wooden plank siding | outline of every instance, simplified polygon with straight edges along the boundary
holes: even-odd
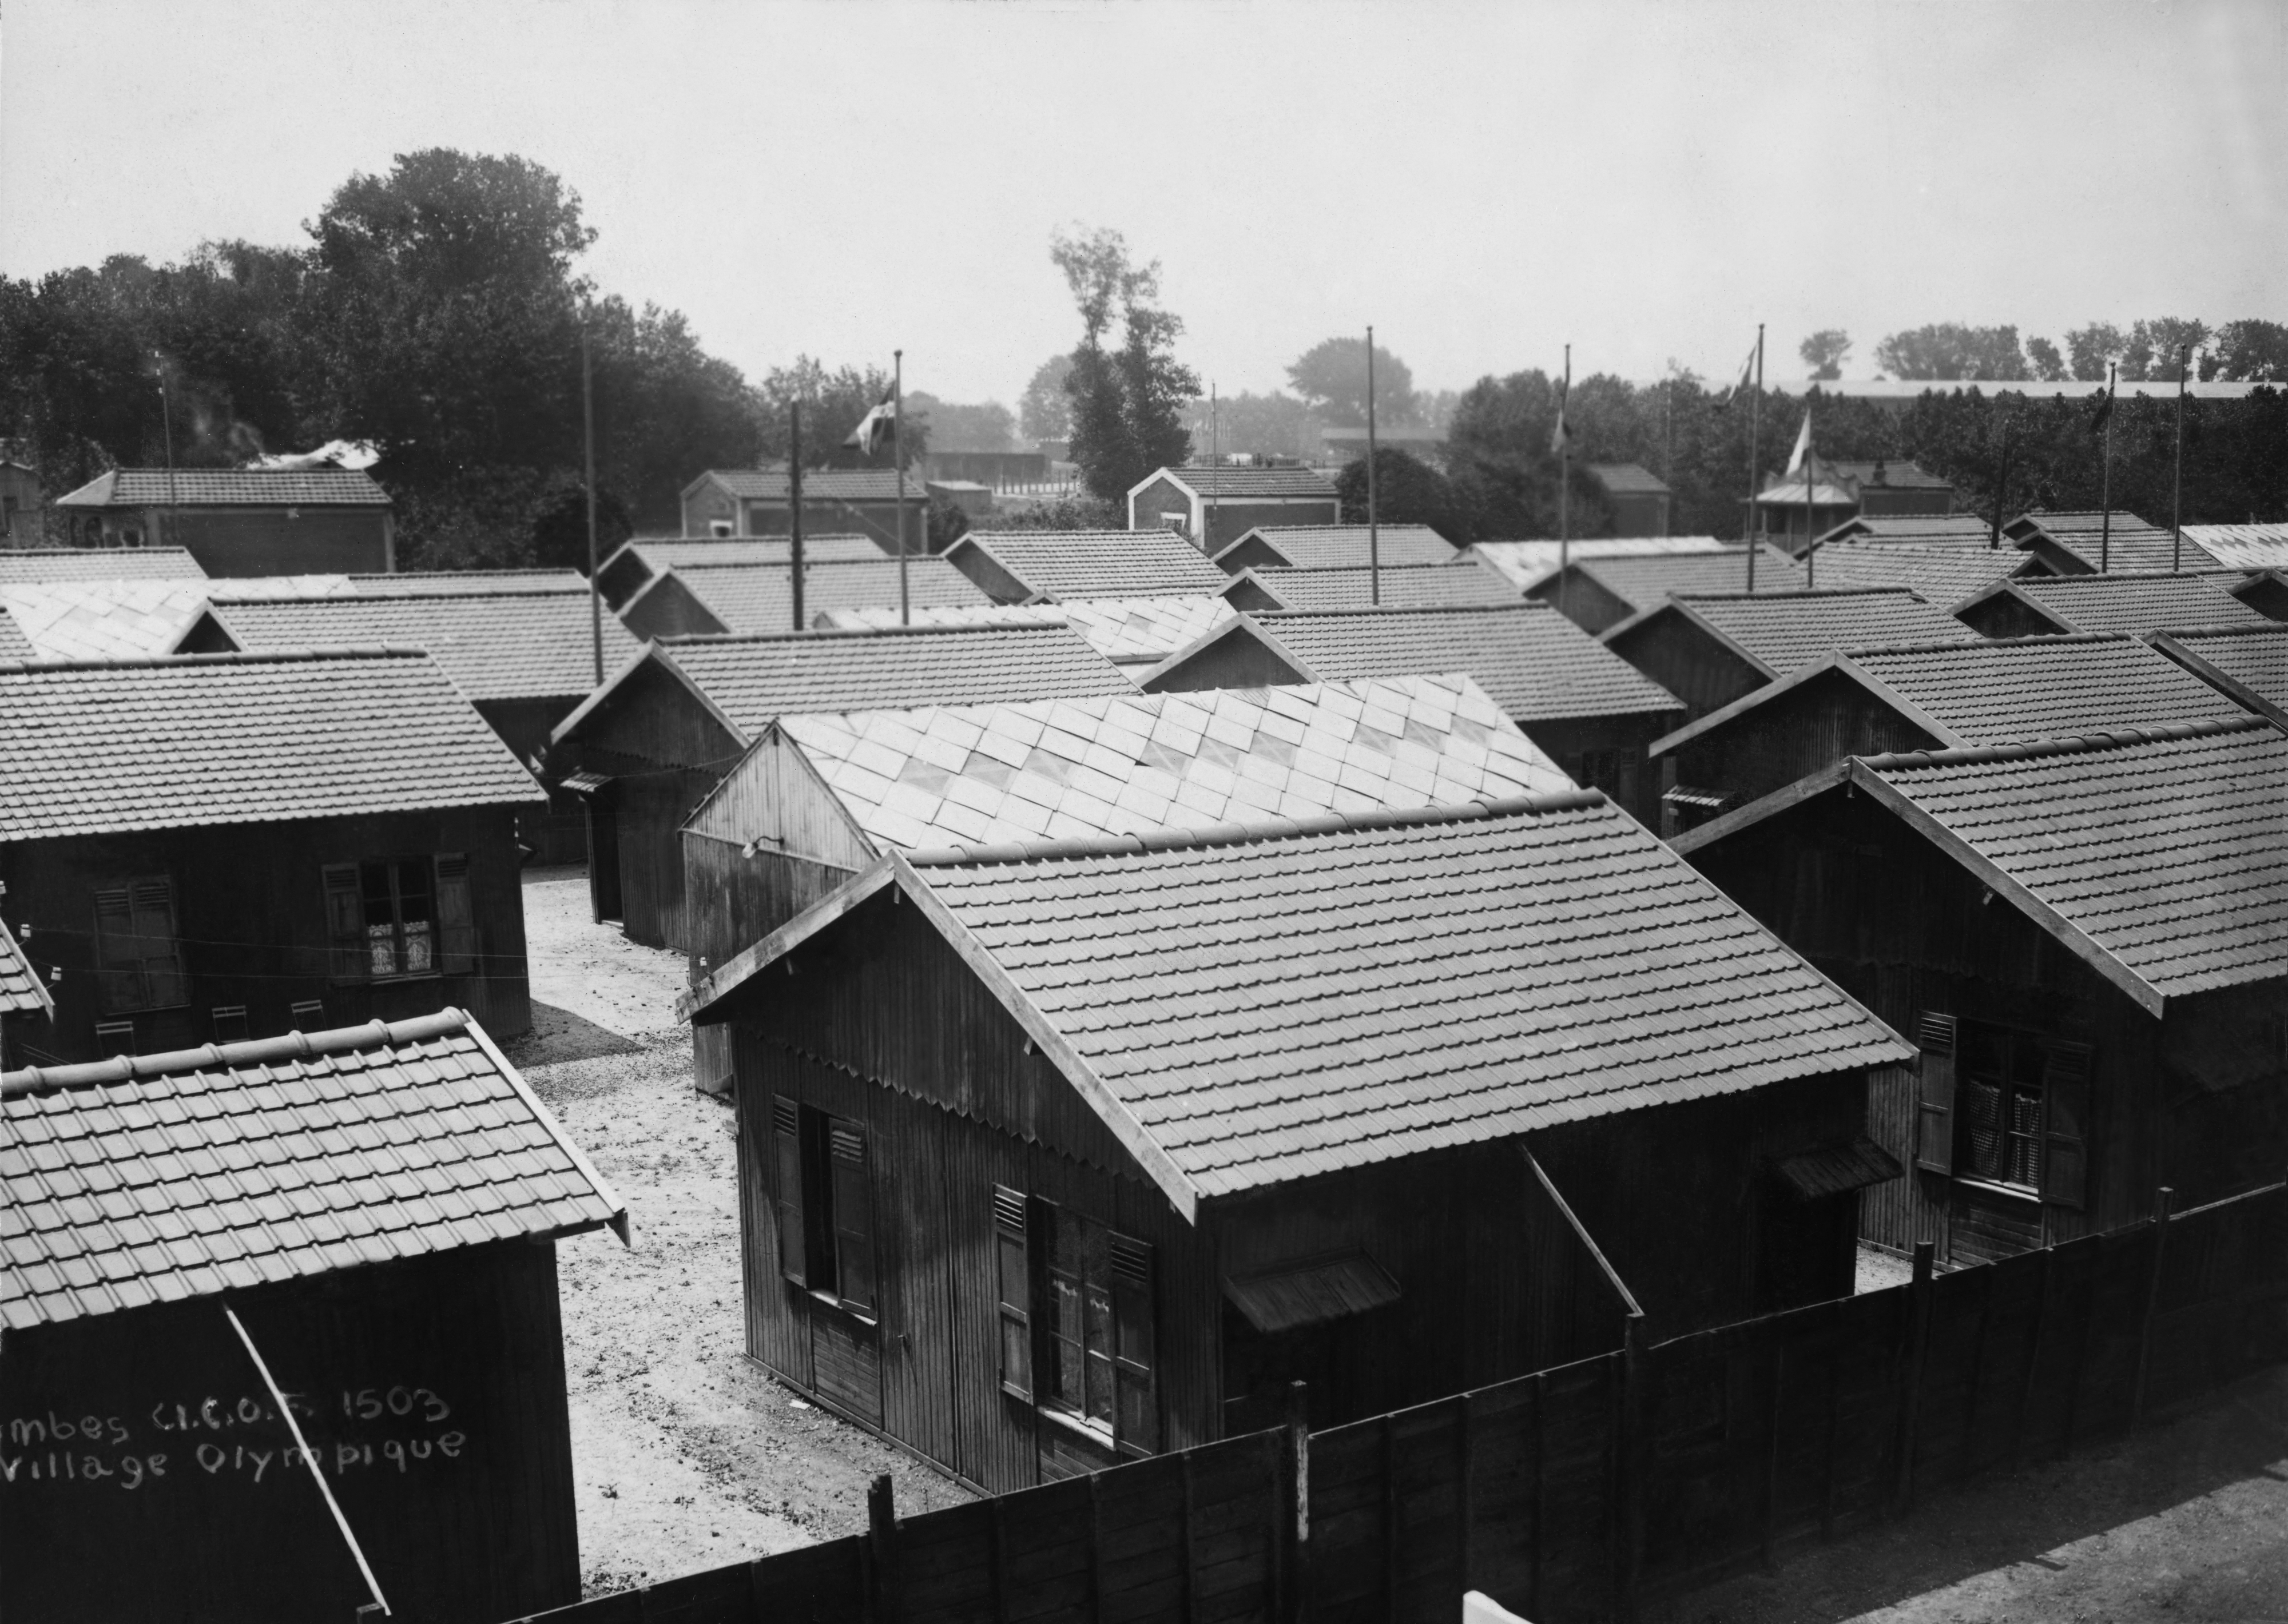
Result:
[[[1760,687],[1771,680],[1763,670],[1720,644],[1712,634],[1677,612],[1654,615],[1605,642],[1608,648],[1682,701],[1687,720],[1696,720]]]
[[[1831,671],[1717,726],[1672,752],[1677,782],[1695,788],[1724,793],[1742,805],[1827,768],[1847,757],[1940,748],[1942,741],[1911,723],[1850,677]]]

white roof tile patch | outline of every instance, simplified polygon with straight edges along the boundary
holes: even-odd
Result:
[[[1341,811],[1394,810],[1573,788],[1569,780],[1465,676],[1429,676],[1198,694],[1137,696],[787,717],[783,725],[877,844],[911,850],[997,841],[1130,834]]]

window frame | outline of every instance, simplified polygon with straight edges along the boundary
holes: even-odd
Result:
[[[190,978],[182,952],[183,940],[176,893],[170,874],[137,875],[116,884],[98,886],[92,893],[94,970],[99,1008],[107,1016],[125,1016],[189,1008],[192,1002]],[[164,908],[164,935],[138,929],[139,917],[155,905]],[[131,943],[147,945],[163,942],[164,953],[139,952],[131,956],[115,956],[115,949]],[[115,996],[122,978],[131,978],[137,990],[126,1000]],[[155,980],[155,975],[172,981],[171,989]],[[114,912],[120,923],[107,922],[107,911]]]
[[[848,1315],[870,1328],[880,1322],[882,1289],[878,1212],[873,1191],[874,1137],[870,1123],[775,1094],[772,1099],[771,1183],[778,1235],[778,1262],[781,1279],[810,1300]]]
[[[1037,1195],[1028,1201],[1026,1245],[1032,1256],[1029,1321],[1029,1393],[1017,1393],[1004,1373],[1003,1390],[1028,1399],[1043,1420],[1076,1434],[1116,1456],[1140,1458],[1159,1453],[1164,1435],[1156,1377],[1156,1317],[1154,1311],[1153,1247],[1098,1218]],[[1055,1279],[1061,1272],[1059,1228],[1072,1224],[1082,1269],[1076,1282],[1080,1403],[1076,1406],[1059,1391],[1062,1349],[1075,1342],[1061,1327]],[[1097,1390],[1103,1394],[1103,1419],[1094,1414]],[[997,1219],[1005,1192],[996,1187]],[[1091,1271],[1097,1264],[1102,1268],[1100,1280]]]
[[[470,858],[465,852],[391,853],[322,865],[321,879],[328,939],[328,981],[339,985],[389,985],[479,972],[481,964]],[[417,866],[426,874],[427,964],[420,968],[407,967],[410,955],[402,871]],[[393,969],[377,972],[372,957],[377,940],[369,917],[369,870],[383,868],[389,891]]]

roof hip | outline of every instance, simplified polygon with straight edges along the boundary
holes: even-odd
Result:
[[[259,1066],[389,1044],[410,1043],[468,1030],[472,1023],[461,1009],[450,1009],[393,1023],[379,1020],[306,1034],[298,1031],[279,1036],[147,1055],[120,1055],[107,1060],[60,1066],[29,1067],[0,1074],[0,1097],[137,1081],[198,1068]]]

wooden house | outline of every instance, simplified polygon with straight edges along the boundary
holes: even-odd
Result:
[[[1552,602],[1593,637],[1680,594],[1799,590],[1807,585],[1801,565],[1773,547],[1760,546],[1754,558],[1752,582],[1748,549],[1733,546],[1719,550],[1623,555],[1606,553],[1574,557],[1561,568],[1553,568],[1522,589],[1526,595]]]
[[[21,657],[74,659],[165,656],[181,653],[227,653],[239,646],[208,611],[209,582],[203,579],[180,582],[145,579],[0,584],[0,609],[29,646]]]
[[[887,852],[1206,829],[1242,820],[1455,804],[1572,788],[1571,781],[1465,675],[1411,676],[1201,695],[1109,693],[1016,702],[781,717],[692,815],[682,833],[693,983],[787,923]],[[703,1026],[695,1034],[696,1079],[703,1091],[727,1092],[732,1061],[726,1031]]]
[[[1800,557],[1818,537],[1858,511],[1857,495],[1851,481],[1829,460],[1814,454],[1808,459],[1808,467],[1774,476],[1749,502],[1749,530],[1760,538]]]
[[[1760,530],[1785,538],[1780,543],[1799,556],[1826,535],[1855,523],[1909,520],[1954,520],[1955,490],[1949,480],[1923,470],[1915,462],[1893,460],[1845,461],[1814,455],[1810,489],[1814,509],[1807,531],[1801,519],[1807,487],[1803,472],[1777,476],[1754,501],[1755,524]]]
[[[985,604],[990,599],[942,557],[918,553],[902,561],[885,555],[812,559],[806,551],[802,582],[803,599],[798,623],[791,562],[702,561],[684,563],[650,576],[619,609],[620,618],[630,632],[644,640],[674,637],[762,633],[804,630],[822,613],[838,608],[898,606],[902,592],[911,607]]]
[[[2152,574],[2209,570],[2220,567],[2220,561],[2189,535],[2179,541],[2168,528],[2153,525],[2131,512],[2049,511],[2037,510],[2006,523],[2000,531],[2005,541],[2033,553],[2059,574],[2126,572]]]
[[[1332,526],[1341,523],[1340,502],[1333,484],[1317,469],[1290,466],[1213,466],[1158,469],[1129,490],[1126,499],[1129,528],[1132,531],[1167,530],[1181,535],[1199,554],[1212,555],[1259,526]]]
[[[2233,717],[2243,707],[2150,648],[2124,634],[2076,634],[1994,641],[1974,640],[1847,649],[1809,664],[1655,741],[1648,751],[1656,766],[1668,765],[1674,785],[1660,828],[1671,836],[1820,774],[1849,757],[1926,749],[1950,749],[2096,734],[2120,727],[2149,727]]]
[[[1618,537],[1664,537],[1670,533],[1672,494],[1668,484],[1638,463],[1585,463],[1583,470],[1601,492],[1613,516],[1612,534]]]
[[[2243,707],[2288,728],[2288,625],[2275,622],[2260,625],[2239,625],[2165,631],[2150,636],[2151,646]]]
[[[784,1382],[971,1483],[998,1493],[1240,1431],[1289,1381],[1307,1381],[1315,1425],[1376,1414],[1613,1345],[1618,1320],[1584,1327],[1585,1303],[1612,1303],[1610,1265],[1660,1335],[1850,1291],[1856,1187],[1889,1170],[1862,1132],[1868,1068],[1905,1062],[1913,1051],[1791,955],[1595,791],[1449,808],[1329,816],[1206,832],[889,855],[692,989],[692,1018],[733,1027],[750,1353]]]
[[[592,907],[597,921],[617,920],[629,939],[650,946],[687,948],[681,828],[695,806],[781,715],[1132,693],[1133,685],[1068,626],[1050,623],[791,633],[656,641],[624,666],[559,725],[551,739],[545,776],[582,796],[586,803]]]
[[[0,875],[10,922],[51,973],[56,1010],[36,1063],[175,1049],[373,1018],[395,1019],[450,1002],[479,1012],[490,1030],[514,1035],[530,1023],[516,817],[544,803],[539,788],[436,662],[417,650],[366,649],[112,661],[19,661],[0,666]]]
[[[2160,629],[2262,623],[2267,617],[2231,594],[2218,578],[2197,574],[2126,574],[2047,575],[2000,581],[1954,606],[1957,618],[1985,637],[2017,637],[2070,631],[2148,633]]]
[[[1601,639],[1606,646],[1682,701],[1688,720],[1696,720],[1794,670],[1848,647],[1967,639],[1973,634],[1958,622],[1903,588],[1696,595],[1672,598],[1611,628]]]
[[[553,729],[596,685],[598,669],[616,670],[637,653],[637,642],[611,614],[595,616],[586,582],[567,570],[563,580],[541,586],[528,582],[504,590],[479,576],[464,584],[379,595],[368,590],[316,598],[241,598],[218,590],[211,600],[212,613],[240,647],[262,650],[385,645],[425,648],[462,691],[519,761],[533,764],[544,755]],[[585,858],[585,820],[580,800],[560,788],[520,822],[521,838],[542,863],[577,863]]]
[[[1363,567],[1370,564],[1370,527],[1362,523],[1319,526],[1276,525],[1253,527],[1212,556],[1214,563],[1231,574],[1250,567]],[[1453,563],[1460,551],[1433,528],[1424,525],[1386,524],[1376,527],[1370,551],[1383,566]]]
[[[1027,605],[956,606],[915,610],[910,623],[939,625],[1030,622],[1064,622],[1132,677],[1140,675],[1232,618],[1238,612],[1221,597],[1190,594],[1129,598],[1046,600]],[[821,629],[887,629],[902,623],[895,608],[829,610],[813,622]]]
[[[330,572],[388,572],[394,568],[393,510],[390,495],[363,471],[329,466],[302,469],[117,469],[55,500],[54,507],[67,517],[73,542],[132,549],[150,545],[181,547],[196,558],[203,574],[219,577]]]
[[[54,1004],[43,975],[25,955],[4,917],[0,917],[0,1070],[5,1070],[19,1055],[25,1040],[19,1034],[39,1029],[53,1015]]]
[[[0,1459],[0,1609],[12,1618],[219,1624],[373,1617],[479,1623],[575,1602],[582,1583],[553,1243],[609,1224],[627,1235],[625,1208],[474,1021],[453,1010],[404,1020],[0,1075],[0,1177],[11,1221],[0,1242],[0,1412],[12,1418]]]
[[[1226,585],[1227,575],[1178,535],[1166,529],[1123,531],[971,531],[947,549],[943,557],[996,603],[1019,604],[1052,600],[1118,598],[1215,593]]]
[[[1737,902],[1922,1049],[1919,1065],[1882,1073],[1874,1089],[1870,1134],[1918,1173],[1875,1195],[1862,1211],[1868,1239],[1901,1251],[1925,1239],[1957,1264],[1990,1258],[2148,1218],[2162,1185],[2185,1208],[2279,1176],[2288,1146],[2288,738],[2267,720],[2248,716],[2046,742],[1852,757],[1787,796],[1774,796],[1680,837],[1676,847]]]
[[[1645,746],[1683,718],[1675,699],[1591,638],[1545,603],[1522,600],[1492,606],[1270,612],[1243,615],[1217,629],[1139,679],[1148,693],[1233,689],[1443,671],[1465,671],[1578,787],[1599,788],[1649,827],[1657,827],[1660,784],[1645,768]]]
[[[1519,594],[1499,573],[1475,558],[1459,554],[1446,562],[1406,565],[1277,567],[1250,567],[1229,578],[1219,594],[1236,609],[1245,611],[1361,608],[1378,606],[1438,606],[1508,604],[1518,601]]]
[[[1815,545],[1821,550],[1845,544],[1884,545],[1895,544],[1965,551],[1987,549],[1994,535],[1990,518],[1967,511],[1942,514],[1854,515],[1817,537]]]
[[[926,551],[927,494],[921,481],[910,472],[902,474],[886,468],[805,469],[802,479],[802,514],[805,535],[861,534],[874,539],[883,553],[896,553],[899,546],[902,489],[905,548],[913,554]],[[700,474],[680,495],[682,529],[686,538],[789,535],[793,526],[789,472],[783,467],[759,470],[715,470]]]
[[[0,551],[0,584],[9,585],[78,581],[155,580],[171,582],[197,580],[207,574],[190,553],[179,547],[111,545]]]
[[[1933,547],[1892,543],[1855,543],[1818,548],[1806,558],[1807,583],[1825,588],[1904,587],[1933,605],[1950,610],[2001,581],[2029,578],[2050,573],[2037,557],[2013,548],[1997,550]]]
[[[713,538],[635,537],[622,544],[598,567],[597,582],[608,604],[617,610],[655,575],[687,565],[730,564],[786,566],[791,555],[791,539],[783,535],[751,538]],[[870,560],[894,556],[869,535],[846,534],[805,535],[805,563],[854,559]]]
[[[2275,566],[2255,570],[2246,574],[2236,583],[2226,587],[2231,595],[2268,619],[2276,622],[2288,622],[2288,569]]]

